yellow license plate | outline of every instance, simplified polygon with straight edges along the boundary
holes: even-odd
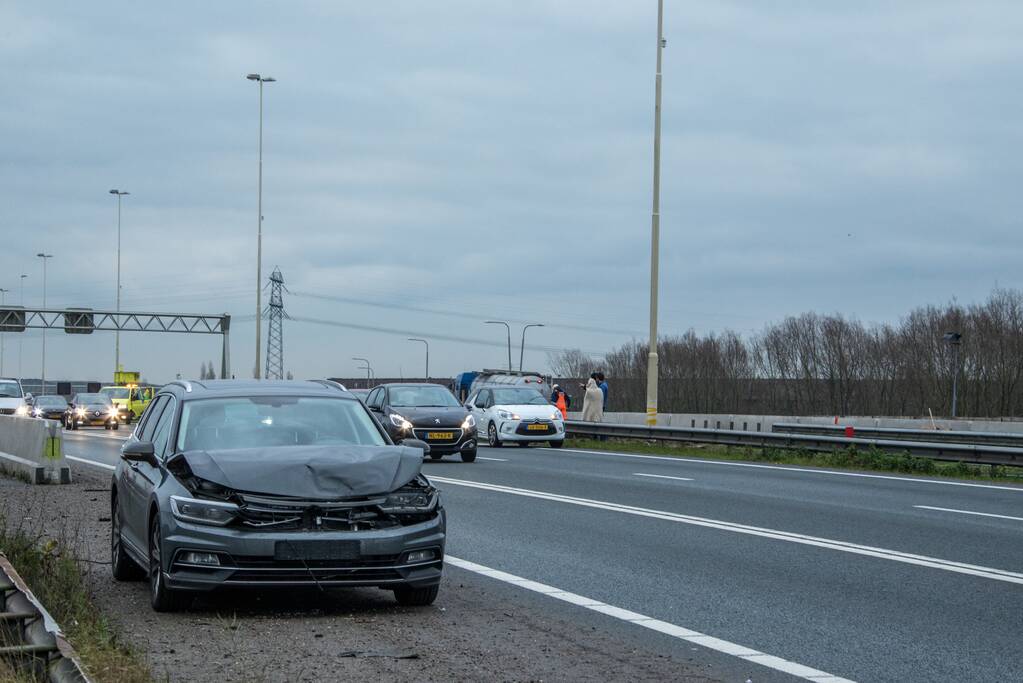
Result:
[[[427,432],[427,440],[443,440],[455,438],[453,432]]]
[[[548,426],[544,424],[531,424],[527,426],[527,431],[547,431]]]

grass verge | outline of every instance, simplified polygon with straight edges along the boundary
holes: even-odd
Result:
[[[65,635],[77,652],[91,678],[99,683],[152,683],[153,679],[148,667],[131,647],[119,642],[111,626],[92,601],[87,586],[86,568],[77,558],[75,536],[65,528],[57,538],[50,538],[17,522],[12,526],[10,517],[0,509],[0,548],[33,592],[63,629]],[[0,663],[0,680],[33,681],[32,677],[17,673]]]
[[[584,438],[571,438],[564,443],[569,448],[694,458],[779,464],[859,471],[894,473],[1023,484],[1023,473],[1020,469],[996,465],[980,465],[962,462],[944,462],[903,453],[890,453],[873,448],[862,450],[851,448],[839,451],[821,452],[805,450],[745,448],[715,445],[699,446],[682,443],[650,442],[634,439],[610,439],[606,441]]]

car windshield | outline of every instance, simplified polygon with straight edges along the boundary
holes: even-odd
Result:
[[[104,405],[108,406],[112,405],[112,402],[108,396],[98,393],[78,394],[76,401],[77,405]]]
[[[255,396],[193,400],[184,402],[178,436],[177,451],[208,450],[225,450],[260,447],[326,445],[382,446],[387,443],[361,402],[343,398]]]
[[[0,397],[21,397],[23,396],[20,385],[16,382],[7,380],[0,380]]]
[[[129,395],[129,391],[128,388],[122,387],[105,387],[100,390],[100,393],[107,396],[112,399],[127,399]]]
[[[549,401],[536,389],[528,388],[507,388],[503,389],[493,389],[494,404],[501,405],[548,405]]]
[[[67,405],[67,404],[64,398],[59,396],[42,396],[36,397],[35,402],[36,406],[41,407],[62,407]]]
[[[460,405],[450,391],[440,386],[400,386],[389,389],[389,404],[393,407],[456,407]]]

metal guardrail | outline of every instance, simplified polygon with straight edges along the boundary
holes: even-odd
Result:
[[[887,439],[851,438],[822,435],[798,434],[711,429],[668,427],[607,423],[592,423],[577,421],[566,421],[566,433],[571,436],[598,436],[679,442],[704,443],[762,448],[799,449],[818,451],[842,450],[852,446],[860,448],[874,448],[888,452],[902,453],[939,460],[990,465],[1006,465],[1023,466],[1023,448],[976,444],[928,442]]]
[[[866,427],[852,426],[854,434],[866,438],[877,438],[894,440],[921,441],[936,443],[950,443],[994,445],[1023,448],[1023,434],[1007,432],[981,432],[954,430],[929,430],[898,428]],[[801,434],[840,435],[845,432],[847,426],[794,423],[775,423],[771,430],[776,433]]]
[[[73,649],[64,637],[60,627],[33,594],[4,555],[0,553],[0,656],[9,661],[16,670],[53,683],[91,683]]]

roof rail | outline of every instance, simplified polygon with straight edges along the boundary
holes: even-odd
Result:
[[[338,382],[332,380],[326,379],[312,379],[308,381],[320,384],[328,388],[334,388],[346,392],[348,391],[346,387],[342,384]]]
[[[186,393],[192,393],[192,386],[190,382],[186,380],[175,380],[168,383],[168,385],[177,385],[183,387]]]

